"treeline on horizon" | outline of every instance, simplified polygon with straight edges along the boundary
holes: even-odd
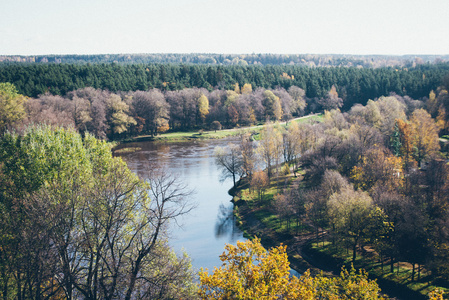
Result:
[[[0,64],[0,82],[9,82],[15,85],[19,92],[25,96],[32,97],[47,93],[63,96],[72,91],[87,87],[106,90],[111,92],[144,91],[155,88],[165,91],[181,90],[187,88],[204,88],[210,91],[214,89],[232,89],[237,82],[241,87],[246,83],[251,84],[254,90],[259,87],[267,89],[283,88],[287,90],[292,86],[296,86],[304,90],[307,98],[324,97],[333,85],[343,101],[343,109],[347,110],[357,103],[365,104],[370,99],[374,99],[392,92],[402,96],[407,95],[415,99],[419,99],[428,96],[430,90],[434,90],[441,85],[442,79],[449,71],[449,63],[435,64],[425,64],[410,68],[369,68],[325,67],[313,68],[301,66],[280,65],[258,66],[171,64],[133,64],[110,64]]]
[[[199,53],[143,53],[137,54],[125,53],[123,54],[72,54],[60,55],[56,54],[38,55],[0,55],[0,63],[73,63],[78,64],[99,63],[139,64],[158,63],[224,65],[297,65],[313,67],[356,67],[371,68],[399,66],[402,67],[413,67],[420,64],[448,62],[449,55],[364,55],[342,54],[279,54],[269,53],[235,54]]]

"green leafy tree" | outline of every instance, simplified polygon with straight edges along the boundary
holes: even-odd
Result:
[[[282,108],[280,100],[272,91],[268,90],[266,90],[263,95],[264,97],[262,103],[265,109],[265,114],[267,118],[278,121],[281,120],[282,116]]]
[[[0,265],[3,297],[26,298],[63,298],[116,299],[183,297],[188,298],[195,290],[190,284],[193,275],[188,257],[173,255],[164,236],[169,221],[189,211],[193,207],[187,203],[190,192],[178,179],[165,172],[150,172],[145,182],[130,171],[122,159],[112,157],[109,145],[94,138],[88,134],[83,138],[72,130],[44,126],[28,128],[22,135],[6,134],[1,139],[0,168],[1,191],[0,212],[2,216],[0,230]]]
[[[13,84],[6,82],[0,82],[0,134],[9,126],[13,126],[17,122],[23,119],[26,115],[24,105],[27,100],[25,96],[19,94],[16,88]]]
[[[351,187],[343,189],[339,192],[332,194],[328,202],[328,211],[333,227],[342,238],[348,240],[352,248],[353,252],[352,261],[355,262],[357,251],[357,247],[362,240],[364,236],[365,225],[369,222],[370,214],[373,208],[373,202],[370,196],[365,192],[359,190],[355,191]]]

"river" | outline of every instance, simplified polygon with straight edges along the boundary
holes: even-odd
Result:
[[[233,204],[229,201],[233,198],[227,192],[232,186],[232,180],[219,181],[221,174],[214,162],[214,149],[218,146],[225,147],[233,139],[214,140],[170,143],[140,142],[122,145],[128,147],[135,147],[140,149],[134,152],[126,153],[118,155],[126,161],[130,169],[144,178],[145,169],[149,163],[157,162],[164,165],[172,173],[178,175],[185,184],[195,191],[190,200],[196,204],[196,208],[180,220],[181,227],[173,225],[172,228],[170,244],[179,254],[183,249],[191,257],[193,269],[198,270],[202,267],[210,270],[221,265],[219,255],[223,253],[225,244],[236,244],[237,240],[244,241],[243,232],[236,227],[232,216]]]

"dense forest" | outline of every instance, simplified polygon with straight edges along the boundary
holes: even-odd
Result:
[[[116,140],[141,135],[154,135],[171,130],[177,131],[206,129],[213,130],[253,125],[267,121],[287,121],[294,117],[336,109],[344,109],[344,101],[333,84],[323,97],[308,98],[303,89],[291,85],[287,91],[283,88],[270,89],[258,88],[253,90],[251,84],[245,84],[241,87],[236,83],[231,90],[215,89],[211,91],[203,88],[187,88],[175,91],[165,91],[157,89],[131,92],[112,92],[90,87],[74,90],[63,96],[46,93],[34,98],[27,98],[21,95],[11,83],[2,83],[1,88],[5,96],[2,117],[1,130],[20,125],[45,123],[58,126],[73,127],[82,134],[88,132],[99,138]],[[435,118],[438,114],[442,120],[447,120],[446,111],[449,109],[445,89],[439,88],[421,100],[416,100],[408,96],[401,96],[394,93],[389,94],[402,103],[414,108],[421,108],[427,105],[429,110]]]
[[[445,109],[443,119],[449,109],[444,92],[448,83],[449,64],[424,65],[409,69],[380,68],[376,69],[336,68],[312,68],[292,66],[271,66],[261,67],[189,65],[129,65],[107,64],[84,65],[54,64],[40,64],[28,65],[16,64],[0,66],[0,81],[10,82],[2,85],[11,99],[24,96],[33,97],[23,101],[25,118],[20,119],[24,123],[37,123],[44,122],[56,125],[73,126],[80,132],[90,132],[99,138],[119,139],[144,134],[154,135],[169,130],[210,129],[245,126],[269,120],[287,120],[297,116],[334,109],[349,110],[356,104],[365,105],[367,101],[392,94],[401,101],[422,105],[430,97],[429,108],[434,118],[441,107]],[[22,110],[15,108],[16,114]]]
[[[251,84],[254,89],[261,87],[267,89],[274,89],[280,87],[286,90],[292,86],[297,86],[304,90],[308,98],[324,97],[333,85],[344,102],[343,109],[350,109],[354,103],[366,104],[367,100],[386,95],[392,92],[402,96],[407,95],[415,99],[419,99],[428,95],[431,90],[435,90],[441,83],[442,78],[449,72],[449,63],[433,65],[427,64],[417,66],[413,68],[352,68],[342,67],[330,68],[326,67],[314,68],[299,66],[276,65],[262,66],[229,66],[207,65],[171,64],[135,64],[131,65],[109,64],[91,64],[87,65],[71,64],[0,64],[0,82],[9,82],[15,85],[20,93],[26,96],[33,97],[49,92],[54,95],[65,95],[70,92],[81,88],[90,87],[116,92],[120,91],[125,92],[157,88],[164,91],[188,88],[204,88],[210,91],[214,89],[233,89],[237,82],[241,87],[246,83]]]

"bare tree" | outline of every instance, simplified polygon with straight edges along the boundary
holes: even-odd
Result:
[[[271,178],[274,168],[275,174],[279,166],[282,153],[282,136],[279,130],[272,124],[268,124],[262,129],[260,134],[261,138],[257,150],[258,153],[266,165],[267,173],[269,178]]]
[[[231,143],[225,148],[221,147],[215,148],[215,161],[217,165],[222,171],[222,180],[231,177],[233,180],[233,186],[236,187],[237,177],[240,177],[242,174],[242,158],[240,148],[239,146]]]
[[[256,154],[254,150],[254,144],[251,139],[251,137],[248,133],[248,135],[242,135],[241,140],[240,148],[242,157],[242,170],[244,175],[249,177],[250,179],[256,167],[257,162],[256,161]]]
[[[139,282],[154,282],[153,278],[148,278],[141,271],[145,264],[146,259],[155,249],[159,240],[165,233],[167,226],[181,216],[190,212],[194,207],[191,203],[187,201],[192,192],[175,176],[169,173],[165,170],[156,168],[150,172],[147,180],[150,188],[150,193],[151,203],[148,207],[145,215],[148,214],[147,220],[141,225],[149,226],[151,230],[151,236],[144,229],[134,235],[136,239],[136,245],[134,250],[136,255],[130,269],[130,279],[126,289],[126,293],[124,299],[134,299],[136,294],[136,284]]]
[[[296,115],[302,115],[307,104],[305,98],[305,91],[302,89],[296,86],[291,86],[288,90],[288,92],[293,99],[294,99],[296,106],[296,112],[295,110]]]

